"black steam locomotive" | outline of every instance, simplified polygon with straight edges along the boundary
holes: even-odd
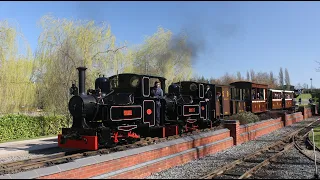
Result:
[[[197,129],[202,129],[208,127],[212,127],[212,122],[208,114],[209,109],[208,108],[207,101],[205,100],[205,96],[204,85],[201,83],[190,81],[181,81],[173,84],[169,86],[167,98],[171,101],[174,99],[175,111],[171,113],[166,114],[172,119],[178,119],[180,132],[188,132],[193,131]]]
[[[150,96],[150,80],[153,79],[160,81],[162,87],[165,87],[165,79],[160,77],[139,75],[135,74],[121,74],[109,77],[100,77],[95,80],[95,89],[90,89],[85,93],[85,72],[86,68],[79,67],[79,94],[76,86],[72,85],[72,94],[74,95],[69,102],[69,111],[73,118],[73,123],[71,128],[62,128],[62,134],[58,134],[58,143],[60,147],[67,148],[74,148],[95,150],[102,146],[106,146],[117,143],[122,140],[132,140],[140,138],[140,134],[144,135],[150,133],[150,128],[155,126],[155,109],[156,107],[155,98]],[[162,114],[161,119],[162,125],[164,122],[164,117]]]
[[[95,80],[95,89],[89,89],[85,92],[85,67],[79,67],[79,89],[73,84],[71,90],[73,96],[69,102],[69,111],[73,118],[73,123],[71,128],[62,128],[62,134],[58,134],[58,146],[64,148],[74,148],[81,149],[96,150],[101,147],[113,145],[123,141],[133,141],[145,136],[154,137],[163,137],[180,133],[186,131],[193,131],[194,129],[213,126],[207,112],[208,111],[207,104],[204,99],[204,89],[203,84],[187,81],[170,84],[168,93],[164,93],[165,96],[159,99],[153,97],[152,90],[154,82],[160,82],[162,90],[165,91],[165,78],[153,76],[133,74],[120,74],[109,77],[100,77]],[[156,100],[160,101],[161,105],[160,116],[160,126],[155,126],[157,104]]]

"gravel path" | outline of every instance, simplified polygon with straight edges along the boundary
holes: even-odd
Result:
[[[22,154],[15,156],[6,157],[0,158],[0,163],[6,163],[15,161],[24,160],[32,158],[36,158],[43,157],[49,155],[53,155],[53,154],[67,151],[68,150],[63,150],[57,147],[58,148],[53,148],[45,149],[33,152],[27,153],[29,154]]]
[[[189,179],[198,178],[209,173],[210,172],[224,165],[242,157],[251,153],[268,145],[271,145],[274,141],[279,140],[286,135],[298,129],[303,127],[305,125],[310,123],[316,119],[315,116],[314,118],[310,118],[306,120],[283,128],[272,132],[269,134],[260,137],[255,140],[246,142],[240,145],[232,147],[214,154],[210,155],[204,157],[187,163],[182,165],[178,166],[156,173],[155,173],[150,176],[146,177],[146,179]],[[295,173],[304,175],[305,173],[302,169],[294,169]]]

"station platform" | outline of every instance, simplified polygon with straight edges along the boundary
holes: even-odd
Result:
[[[29,140],[19,141],[10,142],[0,143],[0,158],[7,157],[15,156],[19,155],[28,154],[31,152],[38,151],[45,149],[55,148],[58,147],[57,140],[57,136],[53,136],[53,137],[42,138]]]

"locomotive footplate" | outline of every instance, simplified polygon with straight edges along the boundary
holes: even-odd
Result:
[[[142,137],[160,137],[162,138],[175,135],[178,135],[178,125],[169,125],[165,126],[161,126],[149,127],[142,128],[144,127],[138,128],[137,128],[136,132]]]
[[[93,150],[97,150],[101,144],[106,144],[110,139],[110,129],[108,128],[90,129],[70,128],[63,128],[62,130],[62,134],[58,134],[58,146],[62,148],[71,148],[80,149]]]

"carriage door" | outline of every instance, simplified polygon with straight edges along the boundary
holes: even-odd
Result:
[[[200,105],[199,103],[200,109],[200,117],[204,119],[204,120],[208,119],[208,109],[207,102],[206,102],[202,100],[200,100]],[[203,84],[199,84],[199,97],[200,99],[204,98],[204,86]]]
[[[145,97],[149,97],[150,95],[150,88],[149,81],[150,81],[148,77],[143,77],[142,80],[142,95]]]
[[[230,115],[230,95],[229,88],[227,87],[222,87],[222,92],[223,108],[223,114],[226,115]]]

